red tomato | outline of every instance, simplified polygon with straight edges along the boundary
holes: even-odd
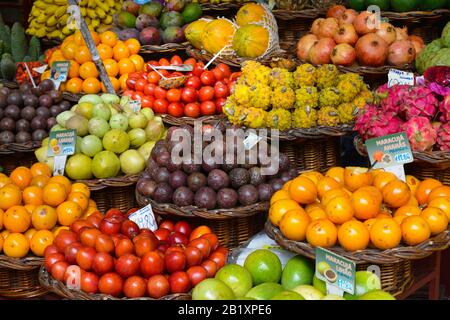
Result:
[[[201,266],[204,267],[207,272],[207,277],[210,278],[214,277],[216,273],[218,268],[216,262],[213,261],[208,259],[202,262]]]
[[[144,79],[138,79],[135,84],[135,90],[138,91],[143,92],[144,90],[144,88],[147,83],[148,82]]]
[[[164,258],[162,254],[156,251],[152,251],[143,256],[140,262],[140,270],[143,276],[147,278],[153,276],[153,275],[162,274],[164,270],[165,265]]]
[[[203,85],[208,86],[213,86],[216,81],[216,79],[213,72],[211,71],[205,71],[201,74],[200,79]]]
[[[228,97],[229,93],[228,86],[222,83],[216,83],[214,87],[214,94],[215,98],[224,98]]]
[[[181,100],[186,103],[189,103],[196,102],[198,98],[198,94],[196,90],[196,89],[188,87],[184,88],[183,87],[181,94]]]
[[[97,211],[96,213],[92,214],[85,219],[95,228],[99,228],[101,221],[103,217],[103,215],[99,212]]]
[[[76,257],[76,261],[78,265],[81,268],[87,271],[91,270],[92,266],[96,253],[97,253],[95,249],[91,247],[83,247],[79,249]]]
[[[137,257],[141,257],[145,256],[148,252],[153,251],[158,247],[159,243],[158,239],[152,234],[143,234],[134,238],[133,240],[137,238],[135,242],[135,250]]]
[[[149,83],[157,85],[161,77],[156,71],[152,71],[148,73],[148,78],[147,80]]]
[[[204,258],[208,257],[211,251],[211,246],[208,240],[199,238],[192,240],[189,244],[189,246],[192,246],[197,248],[201,251],[202,255],[203,259]]]
[[[99,277],[95,274],[91,272],[84,272],[82,273],[81,274],[80,283],[80,287],[82,291],[87,292],[85,293],[93,294],[97,293],[98,289]]]
[[[195,286],[202,281],[207,278],[207,272],[205,268],[201,266],[192,266],[186,272],[189,278],[190,282],[192,286]]]
[[[137,79],[132,77],[128,77],[126,81],[126,85],[128,89],[135,90],[135,85],[137,81]]]
[[[167,94],[167,91],[164,89],[158,86],[156,86],[154,90],[154,95],[156,99],[165,99]]]
[[[50,272],[52,267],[55,263],[60,261],[64,261],[65,259],[64,255],[60,253],[51,253],[47,255],[45,255],[45,262],[44,264],[47,271]]]
[[[185,60],[184,63],[185,64],[195,66],[196,62],[197,63],[196,59],[192,58],[189,58]]]
[[[210,86],[204,86],[206,87],[202,87],[199,91],[199,97],[201,102],[214,100],[213,99],[214,97],[214,88]]]
[[[186,235],[179,232],[172,232],[168,238],[168,243],[171,245],[175,245],[179,244],[183,245],[187,245],[189,241],[187,236]]]
[[[134,246],[133,242],[129,239],[120,239],[117,244],[115,248],[115,256],[118,258],[126,254],[130,254],[134,253]]]
[[[170,234],[170,231],[168,229],[160,228],[155,231],[154,234],[158,239],[160,241],[167,241],[168,238]]]
[[[157,299],[169,294],[170,290],[170,285],[168,280],[165,276],[161,275],[154,275],[148,279],[147,288],[147,292],[149,296],[155,299]]]
[[[152,108],[155,100],[153,96],[144,96],[141,101],[141,107],[144,108]]]
[[[121,277],[126,278],[127,278],[134,275],[138,273],[140,264],[139,258],[134,255],[130,254],[126,254],[117,259],[117,260],[115,264],[115,270]]]
[[[114,267],[114,261],[113,257],[109,254],[108,253],[100,252],[95,255],[92,265],[92,270],[98,275],[102,275],[109,272],[113,271]]]
[[[183,105],[179,102],[173,102],[169,104],[167,108],[167,113],[175,117],[182,117],[183,115]]]
[[[140,230],[139,227],[134,221],[130,220],[126,220],[122,223],[121,228],[121,233],[127,237],[131,239],[138,235]]]
[[[209,257],[210,260],[214,261],[219,269],[221,268],[225,265],[227,257],[221,252],[213,252]]]
[[[227,100],[226,98],[218,98],[220,99],[216,99],[215,102],[216,108],[216,112],[217,114],[221,114],[223,111],[223,107],[225,104]]]
[[[185,250],[186,260],[188,268],[189,267],[196,265],[199,265],[202,261],[203,257],[202,256],[202,252],[196,247],[192,246],[188,246]]]
[[[223,63],[221,63],[217,65],[216,68],[221,70],[224,75],[224,78],[229,78],[231,74],[231,70],[230,70],[229,66]]]
[[[172,293],[184,293],[188,292],[191,288],[189,277],[186,272],[182,271],[178,271],[173,273],[169,276],[169,279],[170,289]]]
[[[100,292],[104,294],[108,294],[117,297],[121,294],[123,286],[123,281],[121,277],[116,273],[112,272],[104,274],[101,278],[100,278],[98,286]]]
[[[110,235],[116,234],[120,232],[121,222],[121,218],[117,217],[118,216],[114,216],[112,217],[106,218],[101,221],[100,226],[100,231],[105,234]]]
[[[228,256],[228,249],[222,246],[220,246],[213,252],[220,252],[224,254],[226,256]]]
[[[187,80],[185,84],[184,85],[185,88],[192,88],[198,90],[200,89],[202,84],[200,78],[196,76],[190,76]]]
[[[153,109],[155,113],[166,114],[167,112],[167,108],[169,104],[167,100],[165,99],[156,99],[154,102]]]
[[[166,58],[163,58],[159,59],[159,65],[162,66],[169,66],[170,64],[170,63]]]
[[[64,252],[66,247],[70,244],[78,241],[78,238],[77,234],[71,231],[67,230],[63,230],[54,238],[54,243],[60,252]]]
[[[86,227],[91,228],[93,227],[88,221],[84,219],[81,219],[74,222],[70,225],[70,229],[77,234],[80,234],[80,231],[81,229]]]
[[[159,224],[159,228],[163,228],[167,229],[171,231],[174,231],[174,226],[175,226],[174,222],[173,222],[170,220],[164,220]]]
[[[74,242],[67,246],[65,252],[65,259],[68,263],[72,264],[76,264],[76,256],[82,245],[80,242]]]
[[[133,213],[139,210],[138,208],[133,208],[129,209],[126,213],[125,216],[128,217]]]
[[[115,247],[114,248],[114,243],[112,239],[109,235],[104,234],[100,234],[96,239],[95,244],[95,248],[97,252],[103,252],[110,253],[114,251]]]
[[[54,279],[61,281],[63,281],[66,270],[69,266],[69,265],[67,262],[63,261],[58,261],[54,263],[51,268],[51,274]]]
[[[216,106],[214,102],[210,101],[206,101],[202,102],[200,107],[201,113],[201,114],[205,116],[210,115],[214,115],[216,111]]]
[[[214,75],[216,80],[219,81],[225,78],[225,76],[221,69],[220,69],[216,67],[212,70],[212,71]]]
[[[198,118],[200,115],[200,105],[196,102],[192,103],[189,103],[185,105],[184,110],[184,114],[189,117],[194,118]]]
[[[194,76],[200,77],[201,74],[205,71],[204,67],[204,63],[202,62],[197,62],[194,67],[192,72]]]
[[[173,88],[168,90],[166,95],[169,102],[177,102],[181,100],[181,90],[179,89],[175,89]]]
[[[175,55],[171,58],[170,63],[172,65],[181,65],[183,62],[181,58],[177,55]]]
[[[184,234],[189,237],[190,233],[191,235],[192,230],[191,226],[185,221],[179,221],[175,224],[174,229],[174,231],[177,232]]]
[[[184,75],[180,72],[176,71],[174,72],[172,72],[169,77],[179,77]]]
[[[132,98],[133,100],[137,100],[141,101],[144,96],[143,92],[137,91],[133,94]]]
[[[107,211],[105,215],[105,218],[109,218],[114,216],[115,217],[124,219],[123,214],[120,210],[116,208],[112,208]]]
[[[148,62],[145,65],[145,71],[148,72],[152,71],[153,69],[149,66],[159,66],[159,62],[154,60],[152,60]]]
[[[212,233],[212,230],[207,226],[203,225],[194,229],[191,233],[189,239],[189,241],[191,241],[197,238],[199,238],[203,235],[205,234]]]
[[[219,242],[217,235],[213,233],[207,233],[209,234],[205,234],[200,237],[201,239],[205,239],[209,242],[211,247],[211,251],[215,251],[218,248]]]
[[[45,250],[44,251],[44,256],[48,255],[52,253],[60,253],[59,249],[55,246],[57,245],[52,244],[52,245],[47,246]]]
[[[182,252],[173,252],[167,253],[167,251],[164,258],[165,262],[165,266],[168,272],[171,273],[182,270],[184,270],[184,269],[186,265],[186,257],[184,253]]]
[[[122,95],[123,96],[125,96],[132,97],[134,93],[134,91],[128,89],[124,91]]]
[[[147,83],[144,87],[143,91],[146,96],[153,96],[154,94],[154,92],[156,85],[152,83]]]
[[[124,295],[128,298],[136,298],[145,296],[147,289],[147,283],[145,279],[141,277],[137,276],[133,276],[125,280],[125,282],[123,288]]]

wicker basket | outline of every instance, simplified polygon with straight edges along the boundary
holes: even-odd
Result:
[[[184,42],[182,43],[169,43],[161,45],[145,45],[141,46],[141,48],[139,52],[141,54],[162,53],[171,53],[180,50],[185,50],[187,45],[189,44],[188,42]]]
[[[312,7],[309,0],[275,0],[275,8],[280,11],[293,12],[299,12],[305,9],[308,9]],[[274,10],[273,11],[274,15],[278,18],[279,16],[275,15]]]
[[[117,298],[109,295],[103,294],[88,294],[80,290],[70,289],[63,283],[55,279],[46,271],[45,267],[42,266],[38,272],[39,281],[41,285],[49,291],[54,293],[64,298],[74,300],[157,300],[149,297],[135,298],[131,299],[123,298]],[[191,294],[172,294],[163,297],[158,300],[191,300]]]
[[[415,176],[419,179],[423,180],[428,178],[432,178],[436,179],[440,181],[445,185],[450,185],[450,169],[441,169],[435,168],[425,165],[414,163],[411,164],[407,164],[405,167],[406,174]]]
[[[227,120],[224,114],[208,116],[204,116],[199,118],[183,117],[174,117],[170,115],[166,114],[158,114],[162,119],[164,123],[168,124],[169,125],[176,126],[187,125],[194,126],[194,122],[202,122],[202,124],[215,124],[219,122]]]
[[[98,210],[102,213],[104,213],[113,207],[125,212],[131,208],[135,208],[137,204],[134,196],[135,184],[130,184],[132,185],[125,186],[109,187],[98,190],[91,190],[91,198],[96,202]]]
[[[346,0],[312,0],[311,2],[314,7],[319,10],[323,12],[326,12],[331,6],[336,5],[344,5],[346,4]]]
[[[26,258],[20,259],[11,258],[1,254],[0,259],[0,296],[10,298],[24,299],[38,297],[47,293],[46,289],[39,284],[38,273],[40,265],[42,265],[44,259],[30,256]]]
[[[10,154],[2,154],[0,151],[0,164],[4,169],[3,173],[8,175],[16,168],[20,166],[24,166],[29,168],[36,160],[33,150],[35,149],[30,149],[31,152],[17,152]]]

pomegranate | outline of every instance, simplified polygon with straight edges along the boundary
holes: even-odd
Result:
[[[336,45],[336,44],[333,39],[329,38],[324,38],[319,40],[316,44],[314,44],[309,52],[309,61],[313,64],[329,64],[331,60],[330,56],[333,49]]]
[[[409,38],[408,33],[407,27],[399,28],[396,27],[395,29],[396,33],[396,40],[407,40]]]
[[[345,11],[339,19],[338,19],[340,23],[346,23],[353,24],[353,23],[358,15],[358,13],[353,9],[346,9]]]
[[[320,24],[319,33],[318,35],[319,39],[324,38],[333,38],[334,34],[338,31],[339,27],[338,20],[335,18],[327,18]]]
[[[410,40],[400,40],[394,42],[389,48],[388,63],[395,66],[400,66],[411,63],[414,61],[416,54],[415,48],[413,44]]]
[[[356,44],[355,48],[358,62],[362,65],[376,67],[384,65],[388,55],[388,45],[382,38],[377,35],[373,33],[369,33],[360,38]]]
[[[370,33],[372,33],[376,31],[376,19],[377,19],[376,15],[371,13],[367,11],[363,11],[355,18],[354,23],[355,28],[358,33],[358,34],[363,35]]]
[[[323,18],[318,18],[313,22],[310,32],[311,30],[311,33],[317,36],[319,35],[319,30],[322,23],[322,22],[326,20]]]
[[[419,36],[415,35],[411,35],[410,37],[409,35],[409,39],[413,44],[415,48],[416,54],[416,56],[422,51],[425,46],[423,39]]]
[[[395,27],[389,23],[385,22],[382,22],[379,29],[377,29],[376,34],[385,40],[388,44],[389,45],[393,43],[396,39],[396,34]]]
[[[345,6],[341,5],[334,5],[327,10],[326,17],[329,18],[334,18],[339,19],[343,14],[346,10]]]
[[[356,52],[354,48],[350,45],[346,43],[342,43],[334,47],[331,54],[331,59],[333,63],[333,64],[338,65],[349,66],[353,64],[355,62],[356,58]]]
[[[311,48],[319,39],[313,34],[308,34],[299,39],[297,43],[296,51],[297,53],[297,57],[301,60],[306,60],[308,59],[308,55]]]
[[[359,37],[353,25],[352,24],[342,23],[339,28],[337,32],[335,33],[333,38],[336,43],[339,44],[344,43],[352,45],[354,45],[357,41]]]

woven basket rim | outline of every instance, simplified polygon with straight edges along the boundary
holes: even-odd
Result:
[[[44,266],[41,266],[39,273],[39,281],[41,285],[49,291],[66,298],[74,300],[190,300],[192,295],[183,293],[177,294],[173,294],[167,295],[159,299],[149,298],[151,297],[133,298],[119,298],[104,294],[88,294],[80,290],[73,289],[69,289],[64,283],[53,278],[47,271]]]
[[[422,259],[432,254],[433,252],[447,249],[450,245],[450,228],[445,231],[415,246],[406,246],[402,245],[395,248],[386,250],[372,249],[373,248],[351,252],[337,246],[326,249],[354,261],[358,264],[365,263],[387,264],[400,262],[405,259],[409,260]],[[273,239],[282,247],[288,250],[313,258],[315,257],[315,247],[305,242],[302,242],[289,240],[283,236],[280,230],[267,219],[265,226],[266,234]]]
[[[17,152],[33,152],[37,149],[42,145],[42,141],[27,141],[29,142],[19,143],[13,143],[0,145],[0,155],[8,155],[13,154]]]
[[[137,182],[139,178],[139,174],[135,174],[133,175],[125,175],[116,177],[101,179],[78,180],[75,182],[80,182],[85,184],[89,187],[91,191],[97,191],[109,187],[124,187],[133,185]]]
[[[188,41],[184,41],[186,42],[178,43],[168,43],[160,45],[142,45],[140,51],[138,52],[142,54],[155,53],[165,53],[172,52],[180,50],[184,50],[189,43]]]
[[[212,124],[223,121],[226,119],[225,114],[207,116],[203,116],[198,118],[184,117],[175,117],[168,114],[158,114],[156,115],[161,117],[164,123],[175,126],[188,125],[193,126],[195,122],[200,121],[204,124]]]
[[[6,87],[10,89],[15,89],[19,88],[19,84],[15,81],[6,80],[4,79],[0,79],[0,84],[1,84]]]
[[[6,256],[5,254],[1,254],[0,257],[0,267],[12,269],[25,271],[35,269],[41,266],[44,262],[44,258],[31,255],[21,258],[15,258]]]

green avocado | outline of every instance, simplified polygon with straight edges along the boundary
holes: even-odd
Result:
[[[348,0],[348,6],[353,9],[357,11],[362,11],[366,9],[367,8],[365,4],[365,0]]]
[[[371,5],[375,5],[379,7],[383,11],[385,11],[389,10],[390,6],[390,0],[366,0],[365,3],[366,7],[368,7]]]
[[[414,11],[418,9],[419,1],[417,0],[391,0],[391,6],[394,11],[399,12],[405,12]]]
[[[420,9],[426,11],[431,11],[437,9],[445,8],[446,4],[447,4],[447,0],[422,0],[420,4]]]

